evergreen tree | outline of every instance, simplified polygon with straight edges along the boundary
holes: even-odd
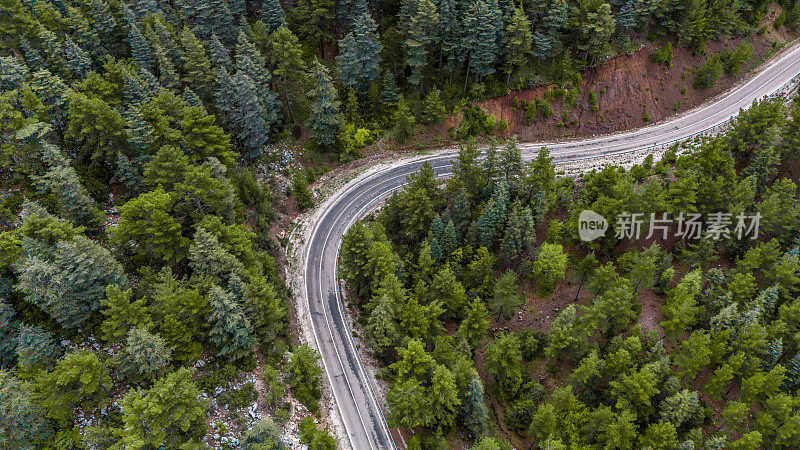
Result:
[[[133,292],[130,288],[124,291],[117,285],[108,285],[107,290],[107,295],[102,301],[102,313],[105,319],[100,326],[100,335],[106,342],[122,342],[132,328],[139,327],[145,329],[151,325],[151,319],[144,298],[132,300]]]
[[[217,355],[228,357],[234,360],[250,355],[256,344],[252,326],[242,310],[234,301],[232,295],[217,286],[213,286],[209,294],[209,302],[212,308],[210,319],[213,324],[210,333],[211,340],[219,348]]]
[[[394,139],[400,144],[405,143],[407,139],[413,135],[416,122],[416,118],[411,113],[410,105],[401,97],[398,103],[398,108],[394,115],[395,123],[393,130]]]
[[[20,37],[20,47],[24,56],[26,64],[32,71],[36,71],[45,68],[43,58],[40,51],[32,46],[26,37]]]
[[[53,193],[58,197],[61,214],[66,218],[78,224],[94,224],[94,216],[95,208],[94,203],[81,183],[74,169],[70,166],[57,166],[51,168],[44,176],[35,178],[37,183],[37,189],[41,194]]]
[[[439,17],[437,40],[440,48],[439,61],[440,68],[444,63],[451,76],[455,67],[459,49],[459,36],[462,30],[459,29],[458,12],[458,2],[455,0],[439,0],[437,4]]]
[[[158,81],[165,87],[169,89],[177,89],[180,85],[180,78],[174,65],[169,59],[165,50],[159,46],[155,46],[154,52],[157,63],[159,75]],[[143,68],[142,68],[142,70],[148,70]]]
[[[97,353],[86,350],[76,350],[67,354],[65,358],[58,362],[52,372],[40,372],[37,376],[34,383],[34,399],[45,408],[48,416],[62,423],[72,422],[73,410],[77,405],[87,409],[93,409],[97,406],[101,399],[105,398],[112,385],[109,371],[105,364],[98,358]]]
[[[297,90],[304,90],[305,79],[308,69],[303,57],[301,48],[297,38],[287,27],[283,26],[277,29],[271,36],[271,47],[275,66],[274,75],[281,79],[280,85],[283,92],[289,119],[293,121],[293,111],[291,99],[289,92],[290,86]]]
[[[53,334],[37,326],[31,326],[24,324],[20,324],[17,334],[17,339],[16,350],[18,365],[23,368],[44,368],[48,369],[53,366],[62,353],[62,349],[57,343]]]
[[[210,61],[203,45],[187,27],[184,27],[179,37],[181,54],[181,59],[184,76],[185,81],[189,83],[196,91],[206,96],[210,95],[209,88],[213,79],[213,75]]]
[[[489,347],[487,354],[486,369],[493,379],[496,388],[503,398],[510,399],[514,397],[518,391],[522,383],[522,371],[524,367],[518,339],[514,334],[508,333],[503,333],[494,340]]]
[[[147,86],[142,78],[125,70],[122,74],[122,83],[123,105],[130,107],[141,103],[149,99],[149,87]]]
[[[524,304],[525,298],[517,293],[517,277],[515,272],[508,270],[495,282],[493,290],[493,298],[491,304],[497,315],[502,316],[505,320],[509,320],[516,310]]]
[[[0,370],[0,445],[4,448],[34,448],[45,445],[52,437],[54,433],[50,422],[46,416],[44,409],[35,402],[32,397],[32,387],[29,383],[20,381],[13,373]]]
[[[533,278],[536,280],[539,287],[539,296],[551,295],[558,282],[564,279],[568,261],[568,255],[563,251],[563,247],[559,244],[551,244],[545,243],[540,247],[537,259],[533,262],[532,267]]]
[[[434,87],[426,96],[423,101],[421,113],[419,115],[419,122],[425,124],[440,123],[446,115],[447,111],[443,103],[441,102],[439,90]]]
[[[49,67],[59,72],[64,62],[62,55],[63,53],[63,49],[55,34],[40,23],[39,25],[38,36],[45,54]]]
[[[109,252],[98,244],[82,236],[75,236],[74,239],[58,241],[48,256],[28,256],[20,271],[19,281],[16,288],[25,295],[25,300],[45,311],[63,327],[73,329],[81,327],[93,311],[98,310],[106,293],[106,286],[113,284],[121,284],[126,282],[122,268]]]
[[[370,14],[366,13],[356,18],[354,29],[343,38],[339,43],[340,52],[336,59],[338,70],[338,79],[347,85],[361,91],[366,91],[370,83],[379,77],[378,67],[380,60],[381,45],[376,34],[376,25]]]
[[[506,88],[510,90],[510,84],[511,76],[514,71],[523,69],[527,63],[529,57],[532,53],[532,47],[534,39],[531,29],[531,23],[527,18],[522,8],[516,8],[511,19],[505,28],[505,33],[503,37],[503,41],[505,53],[505,69],[507,73],[507,84]]]
[[[91,69],[91,61],[88,54],[82,49],[76,45],[74,41],[67,36],[65,39],[65,57],[67,69],[79,78],[83,78]]]
[[[128,23],[128,38],[130,43],[133,61],[141,68],[151,70],[153,62],[153,55],[144,37],[138,27],[135,23]]]
[[[0,369],[6,369],[10,368],[15,364],[16,356],[17,329],[19,325],[14,319],[15,311],[4,299],[0,297],[0,328],[3,332],[0,336]]]
[[[311,115],[307,125],[317,142],[324,146],[330,146],[336,142],[338,133],[341,126],[341,115],[339,111],[339,104],[336,91],[326,67],[318,61],[315,61],[312,71],[312,75],[316,80],[316,88],[309,94],[314,100],[311,111]]]
[[[108,3],[104,0],[92,0],[91,5],[91,11],[94,21],[94,26],[95,28],[106,43],[112,43],[113,45],[112,39],[117,27],[117,23],[109,7]]]
[[[263,0],[261,10],[261,19],[267,27],[269,32],[273,32],[280,27],[286,26],[285,15],[281,6],[279,0]]]
[[[439,18],[436,6],[431,0],[415,0],[416,10],[405,27],[406,31],[406,38],[404,42],[404,47],[407,58],[407,64],[411,69],[411,73],[408,79],[409,83],[416,86],[420,84],[422,76],[422,69],[427,63],[428,47],[436,35],[436,31],[439,24]]]
[[[242,71],[238,71],[234,77],[234,99],[237,111],[234,117],[237,131],[236,136],[247,150],[246,155],[252,159],[261,154],[263,145],[267,142],[270,127],[265,119],[266,115],[258,96],[255,84],[251,78]]]
[[[386,70],[383,80],[383,89],[381,95],[381,101],[386,105],[392,106],[397,104],[400,98],[394,75],[391,70]]]
[[[498,43],[498,34],[501,30],[497,26],[495,18],[500,12],[491,9],[492,3],[488,0],[477,0],[471,4],[463,19],[462,28],[466,31],[462,41],[464,56],[467,62],[467,70],[466,79],[469,79],[470,69],[476,75],[476,79],[491,74],[495,70],[493,66],[499,52]]]
[[[151,124],[144,119],[139,108],[135,107],[128,110],[126,119],[127,125],[125,129],[126,131],[127,142],[134,151],[137,156],[143,155],[147,153],[150,147],[155,141],[155,130]]]
[[[182,367],[176,371],[158,379],[150,389],[130,389],[119,402],[122,416],[122,424],[120,434],[122,444],[127,447],[140,445],[158,447],[163,445],[174,448],[185,444],[197,446],[206,433],[207,427],[205,421],[209,400],[201,396],[201,392],[192,380],[194,369]]]
[[[465,337],[472,348],[475,349],[485,337],[490,325],[488,312],[483,302],[479,298],[475,298],[470,305],[466,316],[459,327],[459,332]]]
[[[537,29],[532,36],[533,42],[533,55],[540,60],[543,60],[549,57],[552,53],[557,43],[554,37],[546,32]]]
[[[312,349],[305,344],[301,344],[295,348],[295,350],[286,366],[286,371],[289,375],[289,384],[295,397],[311,411],[316,411],[319,407],[318,402],[321,397],[321,378],[322,370],[318,364],[319,356],[316,351]]]
[[[231,59],[227,49],[219,40],[215,33],[213,34],[210,41],[209,49],[210,59],[216,69],[225,68],[223,69],[229,70],[231,66]]]

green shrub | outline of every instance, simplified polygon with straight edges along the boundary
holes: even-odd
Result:
[[[488,134],[492,133],[497,123],[497,118],[496,120],[495,116],[490,114],[491,115],[486,116],[484,123],[485,132]]]
[[[525,118],[527,124],[531,124],[535,118],[538,109],[537,107],[538,101],[537,103],[537,99],[529,101],[525,108]]]
[[[599,108],[597,104],[597,94],[593,91],[592,90],[589,94],[589,101],[591,108],[592,112],[597,112]]]
[[[716,54],[705,63],[697,72],[693,87],[701,89],[708,89],[714,87],[716,84],[723,71],[723,63],[720,55]]]
[[[752,44],[748,41],[743,41],[734,51],[726,51],[723,56],[723,60],[725,61],[725,72],[730,75],[737,75],[741,70],[744,65],[751,57],[753,50]]]
[[[565,99],[565,103],[567,107],[574,107],[576,104],[577,100],[577,96],[580,91],[578,88],[573,88],[568,91],[568,92]]]
[[[258,399],[258,394],[253,383],[251,382],[246,382],[241,388],[221,393],[217,398],[217,402],[222,405],[224,405],[231,409],[238,409],[246,407]]]
[[[300,211],[302,211],[314,205],[312,194],[308,188],[308,184],[307,177],[303,174],[295,174],[292,184],[292,193],[294,196]]]
[[[469,105],[463,109],[463,117],[456,132],[456,140],[463,140],[483,134],[486,132],[487,116],[485,112],[478,107],[473,105]]]
[[[643,120],[645,123],[649,123],[651,120],[651,118],[649,114],[645,112],[643,115]]]
[[[666,67],[672,67],[673,65],[672,61],[673,57],[673,47],[671,42],[668,42],[666,45],[660,48],[653,52],[652,57],[653,61]]]

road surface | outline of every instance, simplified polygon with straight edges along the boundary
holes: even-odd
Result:
[[[393,191],[403,186],[408,175],[417,171],[423,162],[430,162],[438,176],[450,175],[451,161],[458,151],[454,149],[446,149],[427,156],[409,158],[382,169],[369,172],[353,180],[331,196],[313,223],[303,256],[304,286],[313,332],[344,427],[348,442],[340,442],[344,448],[363,449],[388,449],[402,446],[402,442],[395,442],[373,390],[373,381],[364,369],[343,310],[338,281],[338,255],[343,236],[349,227]],[[614,155],[682,140],[710,129],[729,120],[757,99],[774,94],[800,73],[800,45],[795,45],[765,67],[752,79],[704,106],[665,122],[624,133],[571,142],[519,144],[525,159],[533,159],[541,146],[546,145],[555,161],[560,162]]]

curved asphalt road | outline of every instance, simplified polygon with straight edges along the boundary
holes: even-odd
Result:
[[[343,237],[350,225],[395,190],[403,186],[408,175],[417,171],[423,162],[429,162],[439,177],[450,175],[451,161],[458,152],[454,149],[447,149],[428,156],[410,158],[398,164],[360,176],[332,196],[312,227],[305,254],[305,289],[315,338],[349,442],[340,443],[346,448],[363,449],[387,449],[397,447],[372,389],[372,381],[365,371],[353,342],[350,328],[343,311],[338,283],[338,252]],[[546,145],[555,161],[561,162],[623,153],[682,140],[725,122],[738,114],[739,110],[747,107],[755,100],[775,93],[800,72],[800,45],[796,45],[766,67],[751,80],[707,105],[671,120],[633,131],[575,142],[520,144],[525,159],[534,158],[541,146]]]

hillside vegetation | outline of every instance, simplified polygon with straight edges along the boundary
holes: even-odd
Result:
[[[577,178],[557,178],[546,148],[529,164],[524,166],[515,140],[491,147],[481,163],[474,142],[465,142],[454,165],[454,176],[440,186],[427,165],[375,216],[355,224],[343,242],[341,267],[371,350],[385,365],[382,374],[389,384],[388,400],[390,425],[416,430],[408,448],[442,448],[462,442],[477,442],[473,448],[623,448],[796,448],[800,443],[800,357],[798,353],[800,266],[798,227],[797,153],[800,142],[800,103],[777,99],[760,101],[739,116],[729,131],[712,139],[671,149],[659,163],[650,158],[628,170],[613,165]],[[600,238],[589,242],[578,239],[579,214],[587,208],[608,219],[610,226]],[[626,213],[642,213],[641,235],[635,235],[618,220]],[[648,237],[649,226],[663,225],[663,213],[677,219],[665,238],[659,231]],[[701,213],[700,228],[678,227],[677,216]],[[760,214],[757,237],[750,218]]]

